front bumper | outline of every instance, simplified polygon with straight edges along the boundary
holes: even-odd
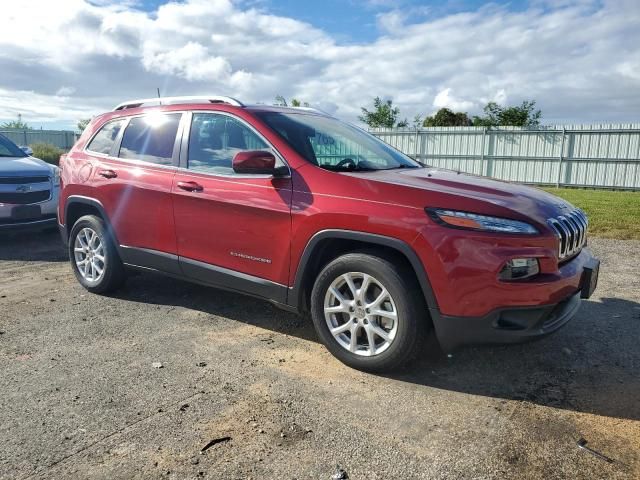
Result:
[[[523,307],[515,309],[503,309],[497,310],[482,318],[441,316],[438,320],[437,336],[443,351],[451,351],[465,345],[520,343],[542,337],[554,332],[569,322],[577,312],[581,304],[580,291],[555,305],[549,305],[538,307]]]
[[[0,231],[17,231],[45,229],[57,226],[57,209],[59,194],[59,187],[55,186],[52,190],[52,194],[50,199],[44,202],[33,204],[40,206],[40,213],[38,216],[17,220],[11,217],[13,208],[22,205],[6,204],[0,204]]]
[[[57,226],[57,218],[54,214],[53,216],[44,216],[38,219],[20,222],[4,223],[0,223],[0,231],[19,231],[36,230],[45,229]]]
[[[581,279],[579,288],[566,298],[556,304],[525,307],[513,307],[496,309],[484,317],[461,317],[441,315],[437,312],[431,312],[440,346],[446,351],[451,351],[464,345],[477,344],[504,344],[524,342],[543,337],[556,331],[568,323],[578,312],[582,298],[589,298],[597,286],[599,267],[599,261],[593,258],[585,264]]]

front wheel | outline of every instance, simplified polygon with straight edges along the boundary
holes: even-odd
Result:
[[[339,257],[327,265],[318,276],[311,295],[312,318],[318,335],[333,355],[347,365],[361,370],[380,372],[394,370],[407,363],[424,343],[424,337],[429,325],[425,304],[415,277],[409,269],[396,266],[388,260],[374,255],[359,253],[353,253]]]
[[[69,253],[71,264],[77,279],[87,290],[93,293],[105,293],[113,290],[121,286],[125,279],[124,268],[118,254],[114,243],[106,228],[103,220],[96,216],[89,215],[81,217],[74,225],[69,236]]]

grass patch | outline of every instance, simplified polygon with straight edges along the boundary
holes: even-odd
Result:
[[[586,212],[589,218],[589,233],[595,236],[618,239],[640,239],[640,192],[622,191],[614,191],[590,189],[543,188],[548,192],[563,198]]]

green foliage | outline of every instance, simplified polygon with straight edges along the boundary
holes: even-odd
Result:
[[[466,112],[454,112],[448,108],[441,108],[436,114],[425,118],[423,124],[424,127],[441,127],[464,126],[469,126],[472,124]]]
[[[421,114],[416,114],[412,122],[412,126],[415,128],[419,128],[419,127],[423,126],[423,119]]]
[[[77,125],[76,125],[79,132],[82,133],[91,121],[91,118],[86,118],[84,119],[80,119],[77,123]]]
[[[370,111],[362,106],[362,115],[358,117],[358,119],[372,128],[377,128],[381,127],[392,128],[397,127],[402,128],[408,125],[407,119],[399,122],[397,120],[400,112],[399,108],[393,106],[392,100],[383,101],[380,97],[376,97],[373,102],[373,110]]]
[[[589,234],[594,236],[621,239],[631,239],[640,240],[640,192],[626,191],[617,191],[571,188],[544,188],[549,192],[566,200],[585,211],[589,218]]]
[[[290,106],[293,107],[308,107],[310,106],[308,102],[303,102],[295,98],[292,98],[290,102]],[[277,95],[275,98],[275,102],[277,103],[273,104],[277,106],[282,106],[286,107],[289,106],[285,97],[281,95]]]
[[[12,129],[31,130],[32,128],[27,123],[22,121],[22,115],[18,113],[18,117],[17,120],[6,122],[0,125],[0,128]]]
[[[501,126],[538,127],[542,116],[541,110],[535,110],[535,100],[530,101],[523,101],[520,106],[503,107],[494,102],[489,102],[484,108],[485,116],[474,116],[473,121],[474,126],[494,127]]]
[[[58,165],[60,157],[64,152],[56,146],[51,144],[43,143],[35,143],[29,146],[33,149],[33,156],[51,164]]]

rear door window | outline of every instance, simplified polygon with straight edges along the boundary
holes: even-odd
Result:
[[[138,160],[161,165],[172,165],[175,141],[182,113],[170,114],[155,114],[132,118],[126,128],[121,143],[119,153],[119,158]]]
[[[102,126],[101,128],[88,145],[87,150],[92,152],[104,154],[108,155],[109,154],[120,131],[125,122],[125,119],[119,119],[117,120],[111,121]]]

